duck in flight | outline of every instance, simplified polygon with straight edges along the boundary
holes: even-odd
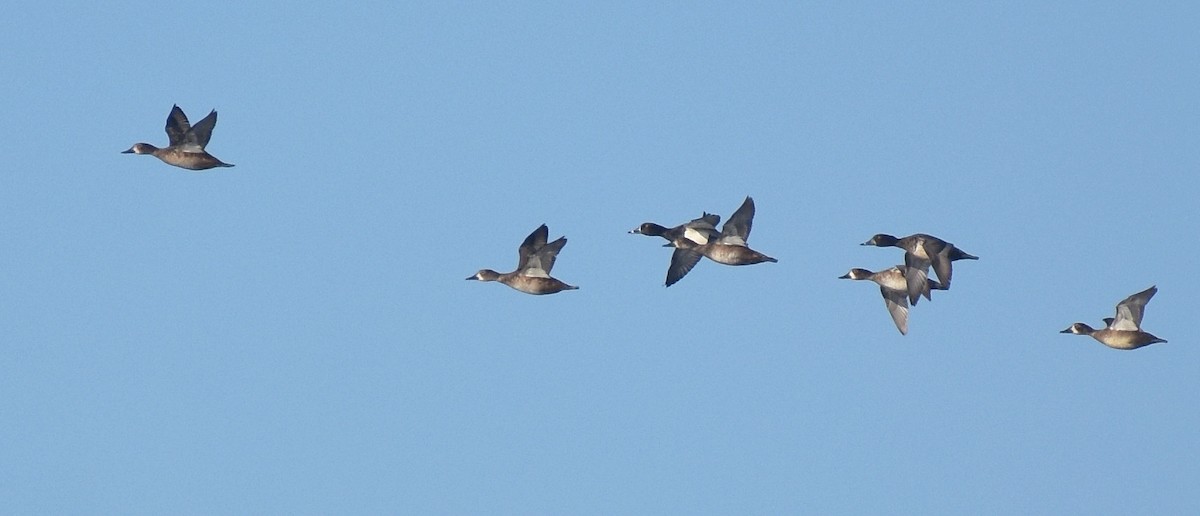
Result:
[[[165,130],[168,136],[168,147],[160,148],[147,143],[137,143],[122,153],[143,154],[153,155],[168,164],[191,170],[204,170],[219,167],[233,167],[233,164],[224,163],[207,152],[205,148],[209,141],[217,120],[217,113],[215,109],[194,126],[191,126],[185,114],[178,106],[174,105],[167,119]]]
[[[869,280],[878,284],[887,309],[901,335],[907,335],[909,305],[907,297],[907,281],[905,277],[905,266],[898,265],[887,269],[876,272],[860,268],[853,268],[845,275],[839,277],[839,279],[864,280]],[[923,294],[928,298],[930,289],[939,289],[940,285],[936,281],[927,279]]]
[[[1129,350],[1140,348],[1155,343],[1163,343],[1168,342],[1142,330],[1140,326],[1143,318],[1145,307],[1158,290],[1155,285],[1143,291],[1132,295],[1117,304],[1116,310],[1115,318],[1105,318],[1106,327],[1099,329],[1095,329],[1084,323],[1077,322],[1059,332],[1080,335],[1088,335],[1105,345],[1114,349]]]
[[[482,269],[465,280],[497,281],[521,292],[537,295],[551,294],[567,290],[572,290],[580,288],[565,283],[549,275],[554,265],[557,255],[568,241],[564,236],[547,244],[548,228],[544,223],[532,232],[519,247],[519,262],[516,270],[508,273],[499,273],[490,269]]]

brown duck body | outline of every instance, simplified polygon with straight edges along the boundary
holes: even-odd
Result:
[[[1095,329],[1084,323],[1075,323],[1059,333],[1066,333],[1090,336],[1097,341],[1111,348],[1121,350],[1131,350],[1157,343],[1166,343],[1167,341],[1147,332],[1138,329],[1134,330],[1121,330],[1108,327],[1100,329]]]
[[[777,262],[777,260],[743,245],[734,245],[718,243],[707,244],[690,247],[690,250],[697,252],[717,263],[736,266],[756,264],[766,262]]]
[[[1121,350],[1132,350],[1147,346],[1151,344],[1168,342],[1147,332],[1141,331],[1128,331],[1114,330],[1107,328],[1096,330],[1082,323],[1076,323],[1072,328],[1063,331],[1067,333],[1073,333],[1076,325],[1083,326],[1077,334],[1087,334],[1097,341],[1111,348]]]
[[[231,167],[235,165],[225,163],[205,151],[197,152],[190,152],[177,148],[168,147],[164,148],[157,148],[150,144],[140,143],[124,153],[149,154],[168,164],[182,168],[196,171],[222,167]]]
[[[479,272],[474,276],[467,278],[483,281],[496,281],[504,284],[518,291],[534,295],[554,294],[566,290],[574,290],[580,288],[565,283],[555,278],[523,275],[518,271],[506,273],[499,273],[486,269]]]

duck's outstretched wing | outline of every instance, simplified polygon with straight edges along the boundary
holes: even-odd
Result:
[[[700,261],[702,254],[698,252],[691,250],[679,248],[675,248],[671,260],[664,285],[668,287],[674,284],[684,277]]]
[[[174,146],[183,143],[185,136],[191,128],[190,124],[185,114],[177,105],[174,105],[166,121],[165,130],[168,136],[168,146]]]
[[[526,237],[518,249],[519,255],[517,270],[522,270],[528,267],[528,262],[535,256],[537,250],[546,245],[548,234],[548,228],[544,223]]]
[[[196,124],[185,134],[183,139],[184,149],[190,152],[202,152],[210,140],[212,131],[215,126],[217,119],[217,112],[214,110],[209,114]]]
[[[548,277],[555,263],[557,255],[568,241],[564,236],[539,248],[528,261],[525,268],[522,270],[522,274],[529,276],[541,276]]]
[[[1141,322],[1143,318],[1145,306],[1157,291],[1156,285],[1145,290],[1130,296],[1125,299],[1118,304],[1116,310],[1116,316],[1111,324],[1109,324],[1109,328],[1121,331],[1139,331]]]
[[[907,335],[907,330],[908,304],[905,293],[901,291],[880,286],[880,290],[885,302],[885,304],[897,328],[902,335]]]
[[[906,251],[905,256],[905,265],[904,274],[906,281],[907,291],[909,302],[915,306],[918,302],[920,297],[924,295],[927,299],[931,299],[929,290],[928,277],[929,261],[916,256],[912,253]]]
[[[751,232],[753,220],[755,213],[755,207],[753,199],[748,195],[742,205],[734,212],[723,226],[720,239],[720,243],[731,245],[738,245],[745,246]]]

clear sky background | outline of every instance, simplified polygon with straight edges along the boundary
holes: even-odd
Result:
[[[1200,10],[1194,3],[756,3],[716,6],[685,2],[519,3],[355,2],[313,6],[295,2],[46,4],[18,1],[0,21],[0,140],[5,148],[0,203],[0,498],[11,513],[341,513],[486,514],[1200,513],[1200,345],[1195,338],[1200,135]],[[898,335],[873,284],[835,279],[852,267],[884,268],[902,261],[902,250],[858,246],[875,233],[934,233],[982,259],[956,263],[953,287],[912,310],[909,336]],[[673,226],[709,210],[727,218],[748,194],[758,203],[751,245],[780,262],[734,268],[703,260],[679,285],[662,287],[670,250],[627,231],[647,220]],[[541,223],[570,239],[552,272],[581,290],[540,297],[462,279],[483,267],[512,271],[520,241]],[[176,102],[196,122],[214,107],[221,115],[208,150],[236,167],[196,173],[121,152],[137,141],[165,144],[164,120]],[[1060,331],[1076,320],[1098,325],[1124,297],[1157,284],[1143,327],[1170,342],[1126,353]]]

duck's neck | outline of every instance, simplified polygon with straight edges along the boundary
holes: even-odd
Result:
[[[663,226],[653,223],[648,223],[646,230],[642,232],[644,235],[653,236],[661,236],[669,229]]]

